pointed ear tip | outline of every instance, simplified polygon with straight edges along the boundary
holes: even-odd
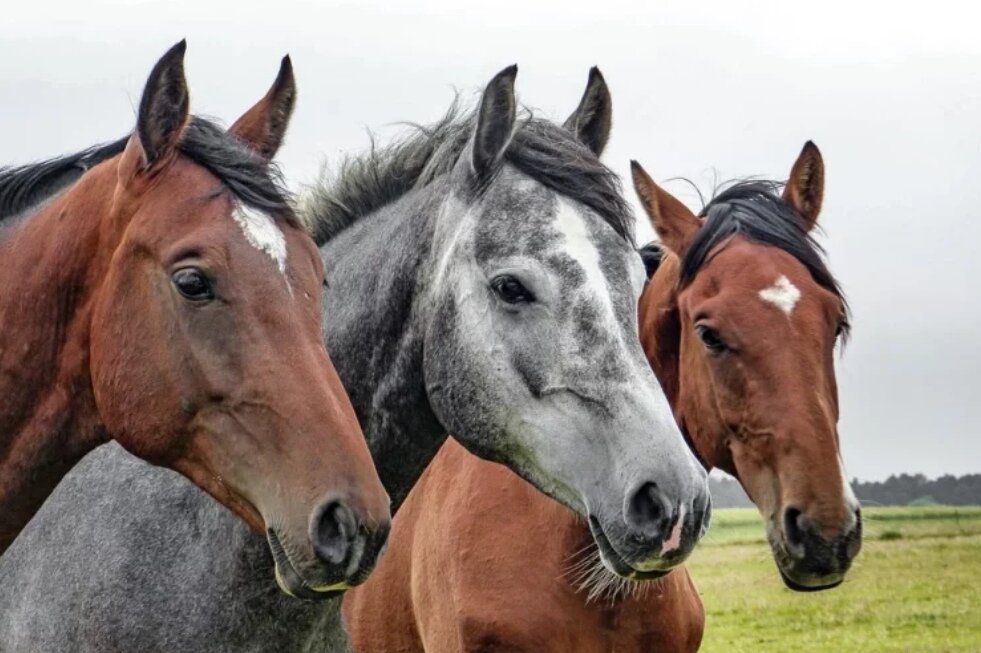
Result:
[[[518,65],[515,63],[501,70],[494,78],[501,79],[509,79],[513,81],[517,74],[518,70]]]
[[[631,160],[630,165],[632,174],[635,179],[641,179],[646,182],[653,184],[653,180],[643,166],[636,160]]]
[[[595,93],[598,92],[602,98],[604,98],[606,104],[610,104],[610,93],[608,85],[603,75],[598,66],[594,66],[590,71],[587,84],[587,94],[591,91]]]
[[[517,65],[513,64],[497,73],[490,81],[485,88],[485,93],[489,91],[493,93],[505,92],[513,96],[515,88],[515,83],[517,71]]]
[[[295,80],[292,62],[290,56],[287,54],[282,58],[280,67],[276,81],[276,86],[281,86],[285,84],[295,86]]]
[[[166,69],[177,69],[183,72],[184,61],[186,50],[186,39],[183,39],[171,47],[160,57],[153,69],[157,71],[162,71]]]

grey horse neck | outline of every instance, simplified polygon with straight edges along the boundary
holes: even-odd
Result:
[[[425,389],[422,362],[422,322],[417,312],[420,287],[431,251],[434,228],[430,216],[437,215],[444,192],[439,182],[412,192],[392,204],[355,222],[320,248],[325,264],[326,286],[324,290],[324,331],[326,344],[343,383],[350,396],[372,452],[377,469],[396,510],[448,435],[432,411]]]

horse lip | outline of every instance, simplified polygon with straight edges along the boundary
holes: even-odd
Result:
[[[786,587],[797,592],[815,592],[834,588],[842,584],[844,580],[844,576],[840,577],[836,580],[826,584],[814,585],[804,585],[790,578],[788,574],[778,564],[778,570],[783,581]]]
[[[775,563],[782,580],[787,588],[797,592],[815,592],[834,588],[842,584],[845,578],[845,570],[838,573],[830,573],[825,576],[811,574],[809,580],[817,581],[806,585],[802,580],[793,579],[787,569],[792,569],[796,559],[786,547],[782,541],[773,537],[768,532],[768,538]],[[825,581],[821,578],[834,578],[834,580]]]
[[[590,514],[588,521],[591,533],[599,549],[602,562],[618,576],[632,580],[654,580],[665,576],[671,570],[656,570],[644,571],[636,569],[624,560],[609,541],[598,520]]]
[[[320,589],[313,588],[299,575],[292,563],[275,530],[271,528],[267,530],[267,540],[274,559],[276,581],[281,590],[288,595],[300,599],[310,601],[322,601],[341,594],[347,587],[346,583],[342,582]]]

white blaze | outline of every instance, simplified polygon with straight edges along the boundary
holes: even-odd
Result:
[[[271,217],[265,213],[243,205],[238,205],[232,214],[236,222],[251,245],[268,255],[276,265],[281,274],[285,275],[287,252],[285,237]]]
[[[582,266],[586,279],[587,296],[599,301],[603,309],[604,321],[608,323],[615,323],[611,301],[603,301],[609,294],[605,276],[602,270],[599,251],[591,239],[585,219],[573,204],[563,198],[558,198],[558,209],[555,219],[555,225],[565,238],[564,247],[569,256]]]
[[[774,285],[759,292],[759,297],[764,301],[774,305],[789,316],[792,312],[796,304],[801,297],[801,293],[797,287],[792,284],[786,276],[782,275],[775,281]]]

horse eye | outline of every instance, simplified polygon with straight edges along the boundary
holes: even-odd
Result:
[[[172,278],[172,283],[181,295],[190,300],[195,301],[207,301],[215,298],[211,285],[209,281],[202,271],[196,268],[182,268],[173,273]]]
[[[491,280],[491,286],[495,293],[505,302],[510,304],[527,303],[535,301],[535,299],[531,292],[517,279],[510,275],[501,275]]]
[[[719,353],[729,349],[717,331],[703,324],[697,324],[695,327],[696,332],[706,348],[715,353]]]

